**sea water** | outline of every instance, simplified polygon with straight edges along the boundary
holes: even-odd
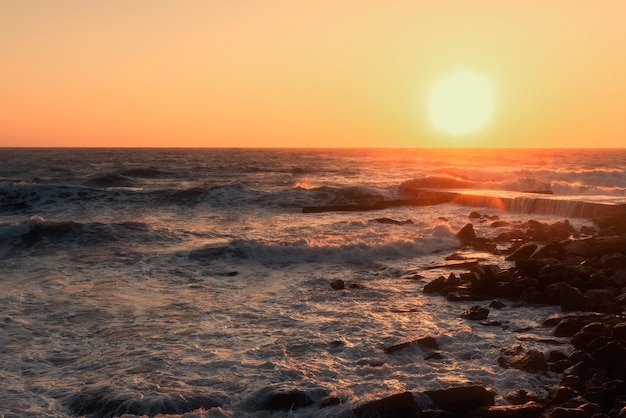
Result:
[[[407,190],[479,190],[482,195],[522,194],[527,199],[615,204],[626,203],[626,150],[515,150],[145,149],[0,149],[0,416],[142,415],[231,416],[342,416],[363,402],[404,391],[416,392],[466,383],[481,383],[495,390],[500,404],[506,392],[521,389],[541,394],[560,377],[501,368],[496,362],[502,350],[519,344],[546,352],[553,349],[570,350],[567,341],[556,338],[540,323],[559,308],[506,306],[489,314],[501,326],[489,327],[459,317],[473,303],[453,303],[421,293],[425,282],[451,272],[444,259],[451,254],[509,267],[499,256],[460,250],[456,234],[473,210],[511,222],[569,220],[576,228],[592,223],[569,212],[566,205],[547,213],[525,213],[525,205],[505,211],[492,207],[473,207],[452,203],[427,206],[400,206],[377,211],[302,213],[305,206],[369,204],[406,197]],[[318,403],[291,411],[267,411],[267,400],[271,393],[302,390]],[[442,359],[424,359],[430,350],[415,345],[389,355],[383,348],[426,336],[436,337]],[[493,237],[504,230],[483,221],[472,220],[479,236]],[[320,402],[332,396],[342,402],[320,409]],[[340,278],[347,288],[335,291],[329,284]],[[411,222],[385,223],[380,218]]]

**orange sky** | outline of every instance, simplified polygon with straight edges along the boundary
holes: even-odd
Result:
[[[242,0],[0,0],[0,146],[23,146],[364,147],[446,147],[450,146],[545,147],[626,147],[626,1],[593,2],[578,0],[536,1],[424,1],[334,0],[330,1]],[[489,78],[496,87],[494,118],[483,130],[455,138],[435,131],[426,114],[426,93],[438,79],[460,68],[468,68]]]

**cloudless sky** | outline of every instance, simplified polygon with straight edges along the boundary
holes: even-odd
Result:
[[[626,147],[626,0],[500,1],[341,0],[315,1],[273,0],[0,0],[0,146],[50,146],[337,147],[447,147],[451,146],[542,147]],[[452,136],[437,132],[427,118],[426,103],[428,91],[436,81],[463,67],[487,77],[495,86],[494,118],[482,129],[466,136]]]

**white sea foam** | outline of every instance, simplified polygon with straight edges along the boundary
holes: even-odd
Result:
[[[0,158],[0,230],[0,301],[4,314],[0,326],[0,372],[3,376],[0,414],[23,416],[78,416],[87,404],[107,411],[149,413],[177,411],[177,415],[217,403],[223,405],[197,415],[216,416],[337,416],[368,400],[407,390],[418,392],[464,382],[482,383],[496,390],[499,404],[508,390],[525,389],[543,394],[559,378],[499,367],[500,350],[520,343],[527,349],[570,351],[570,346],[549,344],[551,329],[539,326],[556,308],[517,308],[510,305],[489,315],[502,325],[489,327],[459,318],[470,303],[453,303],[421,293],[426,281],[449,273],[444,258],[460,246],[454,234],[470,220],[480,236],[491,237],[508,230],[509,226],[491,227],[491,218],[468,219],[469,211],[498,216],[516,228],[529,219],[525,206],[542,199],[564,209],[530,217],[547,222],[570,220],[576,229],[590,220],[571,218],[576,205],[571,195],[602,203],[620,203],[626,187],[626,153],[559,151],[558,159],[546,152],[481,150],[5,150]],[[504,193],[527,196],[516,213],[487,205],[470,207],[452,203],[420,207],[394,207],[379,211],[302,214],[302,206],[357,204],[405,198],[402,188],[406,187],[481,188],[488,200]],[[269,412],[264,409],[271,392],[301,390],[314,400],[314,405],[289,412]],[[425,336],[436,337],[442,360],[424,360],[429,351],[415,344],[389,355],[383,348]],[[460,253],[466,257],[507,267],[508,262],[487,253]],[[327,396],[338,396],[345,403],[320,409],[320,402]],[[555,195],[530,196],[518,193],[547,186]],[[347,287],[336,292],[329,283],[341,278]],[[395,220],[397,224],[380,222],[379,218]],[[526,328],[523,334],[511,331]]]

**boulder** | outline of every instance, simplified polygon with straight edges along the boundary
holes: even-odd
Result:
[[[472,243],[476,238],[476,234],[472,224],[468,222],[456,235],[456,237],[460,240],[462,245],[468,245]]]
[[[475,305],[461,314],[462,318],[470,320],[483,320],[487,318],[490,312],[488,308],[479,305]]]
[[[333,280],[330,284],[331,288],[335,290],[340,290],[345,289],[345,283],[343,280],[339,279],[335,280]]]
[[[529,402],[522,405],[502,405],[479,408],[476,415],[482,418],[535,418],[540,416],[544,409],[544,407],[534,402]]]
[[[410,392],[405,392],[377,400],[368,402],[357,407],[353,411],[354,416],[358,418],[373,418],[377,417],[402,418],[419,417],[421,414],[421,409],[415,400],[414,395]]]
[[[524,354],[524,355],[513,358],[510,362],[510,367],[524,371],[532,373],[548,370],[548,365],[543,354],[536,350],[531,350]]]
[[[397,344],[383,349],[386,354],[391,354],[415,344],[419,345],[426,348],[437,350],[439,349],[438,343],[434,337],[429,336],[414,340]]]
[[[294,391],[274,393],[269,396],[267,402],[265,409],[276,411],[289,411],[312,405],[314,402],[305,392],[298,390],[292,390]]]
[[[481,407],[493,406],[495,402],[495,396],[494,392],[481,385],[470,385],[468,386],[452,387],[444,389],[433,390],[424,392],[439,408],[456,413],[466,413],[471,410]]]
[[[560,303],[562,312],[585,311],[587,306],[586,299],[582,293],[579,289],[572,286],[567,283],[560,283]]]

